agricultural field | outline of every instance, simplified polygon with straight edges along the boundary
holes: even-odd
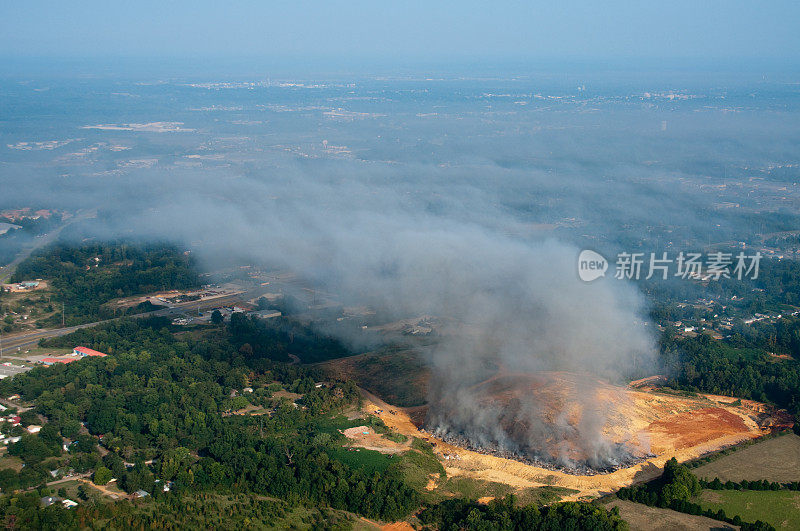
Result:
[[[771,482],[785,483],[795,481],[800,481],[800,436],[793,434],[789,434],[763,441],[734,452],[694,469],[693,472],[700,478],[711,480],[717,477],[723,482],[728,481],[739,482],[743,480],[751,481],[765,479]]]
[[[632,531],[705,531],[712,530],[719,531],[736,529],[729,524],[705,517],[687,514],[668,509],[652,507],[625,500],[616,500],[606,505],[606,508],[618,507],[622,518],[627,521]]]
[[[757,520],[761,520],[772,525],[777,529],[800,529],[800,492],[790,491],[746,491],[724,490],[705,490],[693,501],[701,505],[705,509],[717,510],[722,509],[730,517],[739,516],[745,521],[753,522]]]

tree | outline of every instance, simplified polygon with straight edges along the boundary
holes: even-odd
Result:
[[[220,325],[223,321],[223,317],[221,313],[218,309],[216,309],[212,312],[211,317],[211,322],[216,325]]]
[[[74,439],[79,434],[81,426],[80,422],[74,419],[69,419],[64,422],[61,428],[61,432],[62,436],[70,439]]]
[[[105,485],[111,480],[113,476],[111,470],[103,466],[99,466],[95,471],[93,477],[93,482],[98,485]]]

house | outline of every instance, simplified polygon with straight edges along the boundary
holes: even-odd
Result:
[[[78,503],[72,500],[68,499],[64,499],[63,501],[62,499],[62,504],[65,508],[69,509],[78,506]]]
[[[39,432],[42,428],[42,426],[38,425],[29,425],[26,429],[30,434],[34,434]]]
[[[57,497],[51,496],[41,497],[41,502],[44,507],[47,507],[54,504],[59,502],[61,499]]]
[[[136,498],[144,498],[150,496],[150,494],[146,491],[142,490],[138,490],[133,493],[133,497]]]
[[[82,346],[78,346],[73,349],[73,355],[84,357],[85,356],[102,357],[106,357],[107,354]]]

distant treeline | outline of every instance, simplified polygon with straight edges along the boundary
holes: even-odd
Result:
[[[670,376],[669,384],[678,389],[712,393],[776,404],[796,415],[800,414],[800,363],[795,359],[777,359],[769,355],[764,349],[749,348],[737,348],[729,342],[715,340],[705,334],[692,338],[683,338],[666,335],[661,342],[661,360],[663,367]],[[794,352],[800,320],[794,320],[780,325],[780,339],[774,335],[772,340],[784,342]],[[742,339],[742,344],[749,344]]]

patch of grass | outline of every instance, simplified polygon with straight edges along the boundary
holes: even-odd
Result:
[[[668,509],[653,507],[625,500],[614,499],[604,505],[607,509],[618,508],[621,516],[629,525],[631,529],[661,529],[665,530],[674,529],[682,529],[687,530],[692,529],[703,530],[718,529],[731,529],[728,524],[702,516],[691,515]]]
[[[368,450],[361,448],[327,448],[327,452],[330,458],[338,461],[353,468],[361,469],[370,474],[386,470],[397,458],[392,457],[373,450]]]
[[[564,497],[580,492],[566,487],[548,486],[536,487],[525,489],[516,495],[521,505],[528,505],[533,504],[540,505],[551,504],[559,501]]]
[[[361,387],[374,393],[393,405],[407,407],[422,405],[426,402],[428,370],[417,351],[406,346],[389,346],[374,352],[332,362],[326,369],[334,375],[355,380]],[[386,374],[391,374],[392,378],[387,378]]]
[[[0,460],[0,469],[11,469],[15,471],[15,472],[19,472],[22,468],[23,463],[21,459],[15,456],[5,455]]]
[[[465,477],[455,477],[447,479],[438,489],[439,493],[448,496],[476,499],[487,497],[502,498],[510,494],[514,494],[517,505],[543,505],[558,502],[564,497],[578,492],[577,490],[561,487],[552,486],[534,487],[519,490],[506,484]]]
[[[339,436],[339,430],[344,430],[349,428],[358,426],[369,425],[368,419],[361,418],[353,419],[349,419],[343,415],[336,415],[318,419],[313,424],[315,431],[319,433],[328,433],[335,436]]]
[[[461,497],[475,500],[487,496],[502,497],[516,490],[511,487],[504,484],[480,480],[467,477],[455,477],[447,479],[441,486],[440,489],[445,494],[457,497]]]
[[[425,487],[432,476],[437,476],[444,479],[446,475],[445,469],[436,457],[431,453],[421,452],[412,450],[403,454],[400,461],[400,466],[406,482],[418,491],[423,492]]]
[[[414,438],[411,445],[413,449],[426,453],[433,455],[433,448],[430,443],[422,439],[418,438]]]
[[[756,491],[706,490],[692,501],[701,505],[704,509],[710,509],[714,511],[721,509],[731,518],[737,515],[744,521],[753,522],[760,520],[768,523],[779,529],[800,529],[800,492],[786,491]]]
[[[383,436],[387,439],[393,442],[400,444],[405,443],[408,439],[408,437],[400,433],[389,431]]]

